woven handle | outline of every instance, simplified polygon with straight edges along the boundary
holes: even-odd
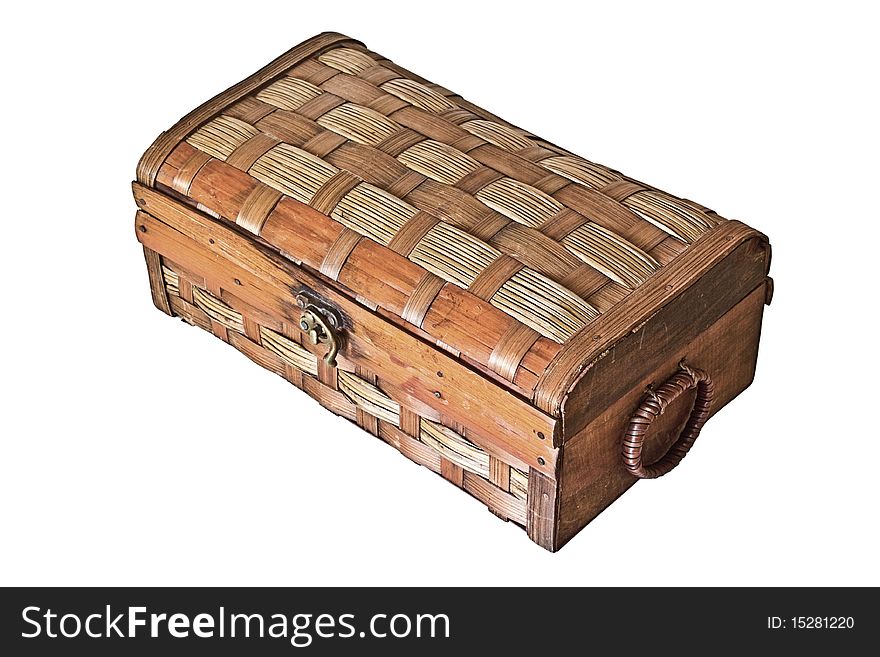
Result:
[[[713,384],[707,373],[698,369],[689,367],[682,361],[679,370],[655,390],[651,389],[631,418],[623,438],[623,461],[630,474],[640,478],[657,478],[667,473],[677,466],[692,447],[708,417],[713,397]],[[642,448],[647,433],[654,419],[663,413],[667,406],[693,387],[697,389],[695,401],[686,424],[678,439],[662,457],[653,463],[646,465],[642,462]]]

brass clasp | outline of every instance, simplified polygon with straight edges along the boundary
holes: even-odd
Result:
[[[326,344],[330,347],[324,357],[325,362],[332,367],[337,367],[336,357],[339,351],[340,342],[337,331],[342,329],[342,321],[334,309],[318,305],[315,301],[304,294],[299,294],[296,298],[297,304],[302,310],[299,322],[299,328],[308,335],[313,345]]]

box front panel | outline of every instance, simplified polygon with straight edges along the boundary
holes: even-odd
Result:
[[[387,392],[381,378],[363,368],[346,363],[344,367],[332,368],[304,344],[299,328],[254,308],[210,278],[149,250],[147,259],[158,262],[158,269],[150,268],[155,299],[157,289],[163,292],[171,313],[227,342],[258,365],[284,378],[308,394],[333,413],[346,418],[394,447],[409,459],[434,471],[483,502],[497,516],[525,527],[528,523],[527,496],[529,481],[528,469],[521,469],[484,450],[467,438],[467,429],[446,418],[429,419],[420,415]]]

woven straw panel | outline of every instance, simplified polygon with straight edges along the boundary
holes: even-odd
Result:
[[[629,179],[618,172],[583,159],[504,122],[448,91],[406,71],[354,42],[305,59],[198,127],[168,155],[155,178],[159,186],[189,197],[200,208],[258,235],[296,262],[342,281],[359,235],[388,248],[378,265],[388,268],[387,295],[354,290],[367,305],[400,315],[430,333],[430,314],[443,282],[471,292],[488,306],[473,305],[477,314],[499,309],[518,323],[507,331],[509,346],[492,356],[463,339],[444,346],[528,389],[536,378],[523,376],[527,362],[537,376],[564,344],[686,250],[690,244],[723,220],[715,212]],[[411,271],[413,264],[423,269],[422,283],[414,287],[394,278],[394,271]],[[305,204],[331,219],[317,221],[314,215],[294,210],[286,198]]]
[[[186,279],[167,259],[161,269],[172,312],[192,324],[211,332],[233,346],[259,365],[282,376],[306,392],[331,411],[353,421],[395,447],[410,459],[437,472],[454,472],[454,482],[485,503],[495,514],[525,526],[528,479],[526,472],[497,459],[453,429],[417,415],[383,392],[377,378],[370,374],[339,369],[326,381],[319,374],[318,358],[298,341],[300,333],[283,325],[267,326],[250,318],[255,313],[239,302],[236,309],[203,288],[204,281]]]

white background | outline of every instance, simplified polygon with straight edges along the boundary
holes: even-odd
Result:
[[[878,244],[878,20],[864,4],[737,3],[722,11],[707,3],[525,3],[431,2],[273,3],[212,1],[99,5],[12,3],[4,15],[2,131],[2,445],[0,487],[0,584],[184,585],[497,584],[878,585],[878,365],[876,331]],[[693,451],[673,475],[635,486],[556,555],[546,553],[465,494],[339,418],[209,335],[160,314],[151,304],[141,250],[134,236],[130,183],[140,153],[180,116],[306,38],[326,29],[340,31],[515,123],[596,161],[745,221],[771,236],[776,297],[766,313],[756,382],[710,422]]]

